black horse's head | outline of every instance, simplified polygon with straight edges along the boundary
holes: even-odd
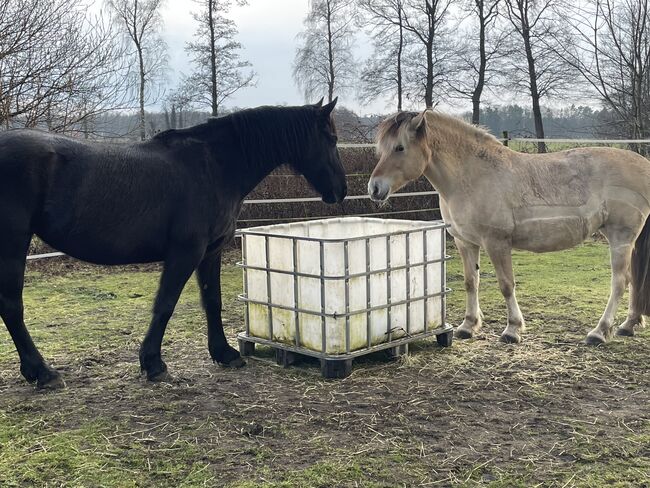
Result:
[[[347,193],[347,186],[345,174],[337,148],[337,137],[335,128],[331,115],[337,101],[335,98],[331,103],[322,107],[322,101],[315,105],[310,105],[303,107],[310,112],[311,121],[308,135],[303,145],[301,154],[292,164],[296,171],[301,173],[321,196],[325,203],[339,203],[344,199]]]

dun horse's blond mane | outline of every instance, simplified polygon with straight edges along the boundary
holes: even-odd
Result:
[[[434,139],[437,144],[445,146],[449,144],[465,144],[478,142],[483,144],[493,142],[500,145],[499,141],[483,127],[475,126],[456,117],[431,110],[425,112],[427,119],[427,131],[430,140]],[[419,116],[419,112],[402,111],[390,116],[381,123],[378,128],[377,140],[380,145],[391,142],[399,138],[403,133],[402,128],[407,126],[414,117]]]

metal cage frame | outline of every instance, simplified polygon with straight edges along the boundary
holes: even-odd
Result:
[[[446,242],[444,230],[449,226],[440,220],[432,224],[417,228],[348,238],[321,238],[264,232],[257,228],[237,230],[236,236],[242,239],[242,260],[236,264],[243,270],[243,293],[238,296],[239,300],[245,303],[245,331],[239,334],[240,349],[247,343],[262,344],[286,351],[318,358],[322,360],[348,360],[377,351],[402,347],[401,351],[406,352],[408,343],[435,335],[451,334],[453,328],[446,324],[446,295],[452,290],[446,287],[446,261],[452,258],[446,254]],[[290,344],[250,335],[249,307],[251,303],[268,307],[269,338],[273,338],[273,308],[294,312],[295,330],[295,344]],[[393,302],[391,298],[391,272],[405,269],[408,284],[411,268],[423,267],[423,296],[411,297],[408,285],[405,299]],[[321,317],[321,328],[322,346],[320,351],[300,346],[300,313]],[[320,283],[321,311],[301,309],[298,305],[298,277],[317,279]],[[319,242],[319,274],[305,273],[296,270],[298,241]],[[269,242],[270,238],[290,240],[293,251],[291,271],[272,268],[270,264]],[[290,306],[273,303],[271,285],[271,273],[293,275],[294,305]],[[329,280],[345,280],[345,313],[325,313],[325,282]],[[326,352],[327,340],[326,318],[345,318],[345,353],[334,354]],[[345,273],[341,275],[327,275],[324,268],[325,247],[326,243],[342,243]],[[360,349],[350,350],[350,317],[366,313],[367,345]],[[266,267],[249,265],[246,261],[246,236],[264,237]],[[387,310],[387,341],[379,344],[371,345],[370,322],[370,313],[379,310]],[[248,270],[266,272],[267,301],[253,300],[248,297]],[[365,308],[350,310],[349,279],[365,277],[367,304]],[[365,272],[349,273],[349,242],[365,241],[366,267]],[[387,304],[371,306],[370,301],[371,276],[386,273]],[[384,237],[386,244],[386,268],[370,270],[370,241]],[[405,236],[406,246],[405,264],[391,268],[390,253],[390,239],[394,236]],[[391,308],[403,305],[407,306],[404,336],[393,339],[395,328],[391,328]],[[441,327],[428,329],[426,300],[440,296],[441,318]],[[410,303],[424,302],[424,331],[411,335]],[[427,231],[442,230],[440,258],[432,259],[427,256]],[[427,267],[441,262],[440,291],[428,294]],[[422,234],[423,254],[417,262],[411,262],[409,241],[413,234]]]

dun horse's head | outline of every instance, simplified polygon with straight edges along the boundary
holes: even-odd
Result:
[[[337,139],[336,130],[331,115],[337,101],[335,100],[322,107],[322,101],[309,107],[315,114],[315,124],[311,129],[309,140],[305,142],[302,158],[294,164],[297,170],[303,174],[308,181],[322,197],[323,201],[327,203],[339,203],[344,199],[347,193],[347,186],[345,172],[341,162],[337,146]]]
[[[426,111],[421,113],[413,112],[400,112],[385,119],[379,126],[377,140],[377,151],[379,160],[368,183],[368,193],[373,201],[385,201],[393,193],[397,191],[409,182],[418,178],[423,174],[430,157],[430,151],[426,142]]]

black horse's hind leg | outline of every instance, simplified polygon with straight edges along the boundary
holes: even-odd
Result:
[[[197,277],[200,289],[202,302],[206,315],[208,326],[208,346],[210,354],[213,360],[224,366],[233,367],[240,367],[245,365],[245,361],[241,357],[238,351],[228,344],[224,333],[221,316],[222,306],[220,280],[221,256],[220,251],[205,256],[197,270]]]
[[[160,381],[167,378],[167,367],[161,358],[161,345],[167,324],[172,315],[177,302],[185,285],[201,258],[202,251],[189,253],[185,250],[177,253],[170,252],[170,258],[165,261],[158,291],[153,308],[153,316],[147,333],[141,345],[139,356],[142,371],[146,371],[147,377],[150,381]]]
[[[10,234],[0,240],[0,314],[12,338],[19,356],[21,364],[20,370],[23,376],[30,382],[37,381],[37,388],[58,388],[64,386],[63,381],[57,372],[46,363],[33,342],[24,322],[22,295],[24,281],[25,259],[30,239],[29,234],[19,237]]]

